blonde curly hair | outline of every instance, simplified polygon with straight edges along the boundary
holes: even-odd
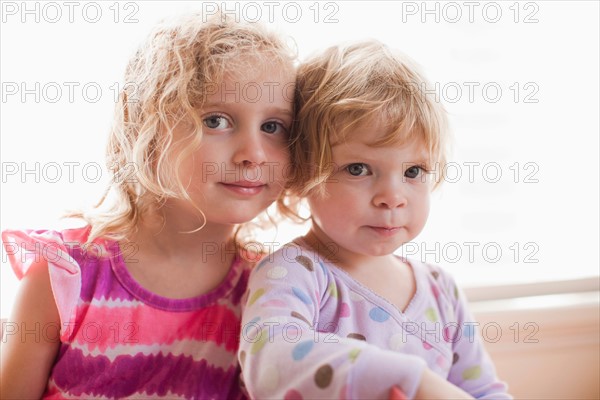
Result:
[[[103,236],[119,241],[132,233],[140,220],[149,213],[154,211],[170,197],[191,200],[178,173],[179,167],[198,147],[202,139],[202,122],[197,112],[214,89],[215,83],[222,82],[225,74],[249,72],[257,65],[269,66],[276,65],[293,70],[296,53],[279,35],[268,31],[260,24],[238,23],[226,20],[224,15],[218,14],[207,20],[200,14],[192,14],[169,24],[164,23],[156,27],[128,63],[125,74],[125,84],[117,102],[107,150],[107,164],[114,176],[104,195],[92,211],[71,213],[70,217],[83,218],[91,227],[88,243]],[[174,139],[173,128],[184,119],[189,119],[193,126],[191,134],[182,139]]]

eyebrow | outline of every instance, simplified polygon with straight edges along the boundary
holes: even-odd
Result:
[[[426,152],[421,151],[417,153],[414,153],[415,157],[410,157],[408,161],[404,162],[417,165],[429,165],[430,161],[428,156]],[[371,161],[370,157],[367,157],[358,150],[356,149],[349,149],[345,151],[342,150],[343,157],[347,158],[364,159],[368,161]],[[384,148],[383,146],[371,146],[367,144],[361,143],[361,144],[373,149]],[[331,149],[339,145],[343,144],[347,144],[347,142],[339,142],[331,145]]]
[[[280,114],[284,114],[292,118],[294,114],[292,110],[284,108],[278,107],[266,107],[267,111],[267,112],[271,112]],[[226,102],[212,102],[210,103],[205,103],[202,105],[202,109],[207,108],[213,108],[228,107],[232,103]]]
[[[294,113],[293,114],[292,110],[282,108],[278,107],[276,107],[268,109],[278,113],[284,114],[288,116],[293,117]]]

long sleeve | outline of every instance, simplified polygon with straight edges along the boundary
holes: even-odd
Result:
[[[389,350],[367,343],[362,335],[341,333],[339,321],[352,313],[351,305],[338,300],[339,294],[332,275],[314,253],[305,251],[302,247],[292,246],[283,249],[263,261],[251,274],[247,299],[242,322],[242,334],[239,356],[246,388],[252,398],[354,398],[387,399],[393,386],[398,386],[410,399],[414,396],[426,364],[420,357]]]
[[[466,299],[463,293],[456,285],[453,279],[448,274],[441,274],[439,280],[445,281],[441,284],[446,288],[445,294],[451,303],[456,320],[456,324],[449,325],[443,333],[444,339],[452,344],[453,356],[453,363],[448,376],[448,381],[459,387],[476,398],[481,399],[513,399],[508,393],[506,384],[500,381],[497,377],[493,363],[486,351],[480,337],[477,333],[479,325],[468,310]]]

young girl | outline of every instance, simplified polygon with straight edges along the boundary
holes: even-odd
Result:
[[[293,116],[294,55],[282,40],[258,26],[223,22],[221,16],[204,23],[201,15],[190,16],[172,26],[160,26],[129,62],[125,78],[127,91],[121,93],[108,148],[108,165],[117,172],[97,213],[82,215],[89,223],[85,228],[62,231],[4,231],[3,243],[21,285],[15,309],[5,328],[1,358],[1,398],[119,398],[126,397],[163,398],[242,398],[236,353],[239,341],[240,299],[246,289],[248,272],[257,258],[256,247],[242,246],[238,240],[237,229],[266,209],[279,195],[284,187],[283,172],[289,162],[288,135]]]
[[[304,63],[299,69],[296,90],[297,121],[293,129],[292,151],[296,174],[291,183],[292,192],[307,198],[312,215],[312,227],[307,235],[294,241],[263,261],[251,274],[248,297],[243,317],[239,358],[249,395],[256,398],[335,398],[378,399],[407,397],[432,399],[483,398],[508,398],[505,385],[497,380],[493,366],[474,330],[475,324],[466,307],[466,300],[449,275],[438,267],[396,256],[392,253],[420,233],[428,217],[430,192],[437,184],[433,176],[440,178],[446,159],[447,136],[444,109],[425,94],[425,82],[411,65],[377,42],[365,42],[342,48],[334,47]]]

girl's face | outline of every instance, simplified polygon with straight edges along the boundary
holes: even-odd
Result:
[[[200,147],[182,166],[179,173],[183,181],[188,180],[187,190],[192,199],[205,215],[208,223],[227,224],[237,224],[250,221],[269,206],[280,194],[284,186],[284,172],[289,163],[288,137],[293,117],[293,90],[294,74],[273,68],[249,78],[240,78],[235,75],[226,75],[222,82],[215,84],[200,113],[203,132]]]
[[[342,264],[355,262],[362,257],[389,255],[405,243],[415,238],[422,231],[428,216],[431,184],[426,173],[428,154],[424,146],[419,141],[381,147],[370,146],[385,133],[378,122],[371,121],[359,125],[350,131],[347,139],[332,146],[333,175],[324,183],[326,192],[324,197],[315,194],[308,197],[313,221],[312,233],[324,244],[335,253],[332,257]]]

